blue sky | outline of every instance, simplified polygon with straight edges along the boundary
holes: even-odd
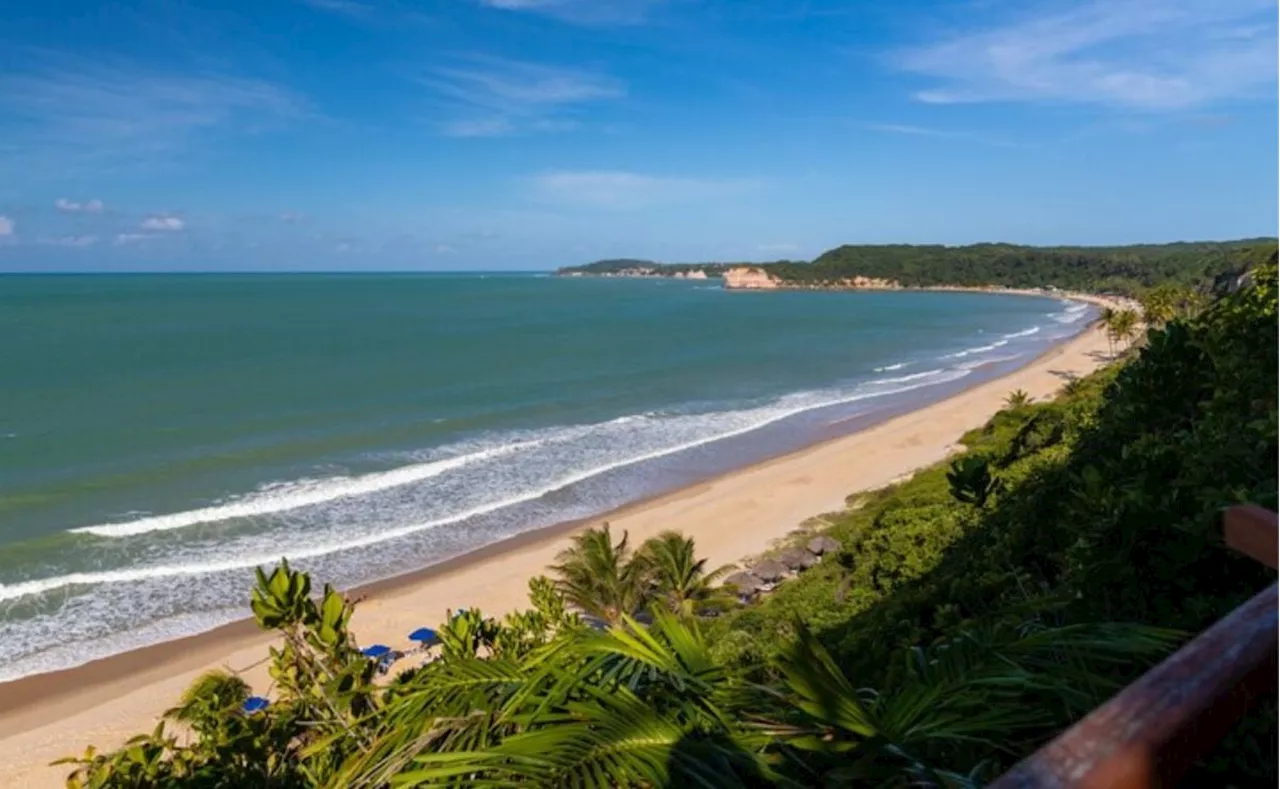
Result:
[[[809,258],[839,243],[1115,243],[1273,235],[1277,232],[1277,25],[1273,0],[974,0],[956,3],[716,0],[289,0],[95,2],[46,0],[9,9],[0,35],[0,270],[227,270],[534,269],[623,255],[674,261]]]

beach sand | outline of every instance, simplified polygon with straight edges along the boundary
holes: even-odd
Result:
[[[360,642],[407,646],[406,634],[419,626],[440,623],[447,609],[477,606],[490,616],[527,606],[527,580],[547,568],[574,530],[608,520],[617,535],[627,530],[634,545],[668,528],[695,537],[699,552],[714,566],[759,554],[811,516],[842,509],[847,495],[881,487],[950,455],[962,433],[987,421],[1012,390],[1023,389],[1036,399],[1051,396],[1071,377],[1086,374],[1107,361],[1108,341],[1100,328],[1090,328],[1021,369],[851,435],[840,437],[582,522],[558,526],[521,536],[428,569],[356,590],[361,601],[352,623]],[[271,638],[244,621],[203,634],[130,652],[63,671],[35,676],[0,685],[0,787],[60,787],[68,768],[47,766],[51,760],[80,752],[91,742],[100,749],[119,747],[130,735],[150,731],[159,717],[199,673],[223,666],[240,672],[259,693],[270,686],[264,661]]]

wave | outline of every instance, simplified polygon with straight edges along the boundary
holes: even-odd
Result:
[[[267,487],[256,493],[208,507],[142,518],[128,522],[99,524],[69,529],[74,533],[90,534],[101,537],[118,538],[188,527],[194,525],[277,513],[328,502],[343,498],[372,493],[426,480],[480,461],[494,458],[536,445],[541,441],[523,441],[451,458],[352,477],[336,477],[314,480],[303,480]]]
[[[1019,338],[1029,336],[1036,334],[1041,330],[1041,326],[1035,326],[1028,329],[1021,331],[1008,334],[1002,335],[1006,340]]]
[[[899,377],[872,380],[867,383],[871,384],[898,383],[906,382],[940,374],[944,372],[941,368]]]
[[[1017,360],[1024,357],[1016,355],[1005,356],[985,357],[957,365],[958,369],[970,371],[994,364]]]
[[[534,500],[608,472],[745,434],[803,412],[911,391],[926,386],[953,381],[968,375],[970,370],[957,368],[949,370],[938,369],[901,377],[868,382],[869,384],[920,383],[870,391],[861,391],[784,406],[780,404],[760,409],[762,417],[737,428],[608,462],[562,476],[541,486],[436,519],[371,533],[357,538],[293,550],[239,557],[223,561],[196,563],[185,565],[158,565],[118,570],[72,573],[0,586],[0,602],[75,587],[134,582],[236,571],[273,564],[282,558],[297,561],[365,548],[442,526],[460,522]],[[463,457],[473,460],[482,453],[492,458],[521,444],[515,444]],[[615,424],[637,416],[618,418],[602,424]],[[458,461],[463,458],[454,458],[440,463]],[[641,415],[641,420],[658,418]],[[541,443],[564,439],[543,439]]]
[[[981,353],[994,350],[1008,344],[1008,340],[1004,339],[987,345],[979,346],[967,349],[940,357],[942,359],[960,359],[976,353]],[[1012,335],[1016,337],[1021,335]]]
[[[873,368],[873,372],[885,372],[898,370],[903,368],[909,364],[908,362],[902,362],[900,363]]]

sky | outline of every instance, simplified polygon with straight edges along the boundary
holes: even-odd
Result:
[[[784,0],[144,0],[115,2],[44,0],[10,7],[0,25],[0,271],[532,270],[618,256],[674,261],[809,259],[840,243],[962,243],[1108,244],[1277,235],[1277,8],[1274,0],[974,0],[959,2]]]

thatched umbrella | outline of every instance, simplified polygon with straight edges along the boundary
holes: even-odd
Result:
[[[777,556],[777,560],[788,567],[794,570],[800,570],[807,569],[815,565],[820,561],[818,557],[806,550],[798,548],[791,548],[783,551]]]
[[[767,585],[765,581],[749,572],[739,572],[727,577],[724,582],[724,585],[734,587],[739,594],[746,596],[752,595]]]
[[[777,561],[771,560],[766,560],[751,568],[751,573],[767,582],[775,582],[781,579],[790,572],[789,568],[785,565]]]
[[[812,553],[818,555],[839,551],[842,546],[840,542],[826,535],[819,535],[810,540],[807,545],[808,550]]]

